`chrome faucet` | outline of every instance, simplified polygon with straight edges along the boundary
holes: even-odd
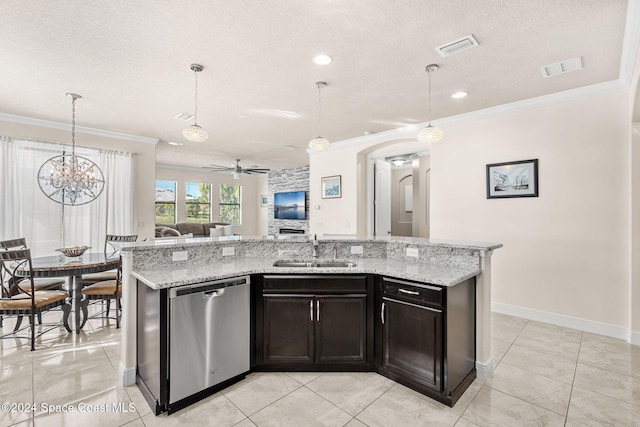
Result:
[[[313,245],[313,258],[317,258],[319,257],[318,252],[318,245],[317,234],[314,234]]]

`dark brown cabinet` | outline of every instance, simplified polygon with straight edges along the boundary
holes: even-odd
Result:
[[[376,354],[375,358],[378,372],[400,383],[442,402],[452,406],[475,378],[475,279],[469,279],[454,286],[444,287],[382,277],[377,280],[375,305],[379,315],[376,321],[375,346]]]
[[[440,391],[442,374],[442,311],[417,305],[389,299],[384,299],[382,308],[383,312],[383,358],[382,369],[393,372]]]
[[[367,276],[274,276],[264,276],[261,291],[257,296],[256,343],[263,351],[258,351],[255,360],[257,369],[270,370],[274,369],[315,370],[328,369],[363,370],[370,369],[369,361],[372,351],[371,340],[367,338],[373,331],[373,323],[368,315],[369,295],[370,284]]]

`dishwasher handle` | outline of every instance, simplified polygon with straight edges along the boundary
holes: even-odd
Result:
[[[217,297],[224,295],[225,291],[224,287],[219,289],[208,292],[203,292],[202,295],[203,299],[209,299]]]

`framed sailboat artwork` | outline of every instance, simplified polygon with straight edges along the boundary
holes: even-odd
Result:
[[[488,164],[486,166],[486,183],[487,199],[500,198],[529,197],[538,197],[539,192],[538,183],[538,159],[527,160]]]

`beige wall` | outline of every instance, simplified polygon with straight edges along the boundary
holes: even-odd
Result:
[[[186,217],[185,194],[186,182],[199,182],[212,184],[212,221],[217,222],[219,218],[219,212],[217,208],[217,202],[219,198],[219,184],[233,184],[242,186],[241,197],[241,225],[234,228],[234,233],[244,235],[267,235],[267,207],[261,207],[260,196],[267,193],[267,175],[248,176],[242,173],[239,180],[234,180],[232,174],[225,174],[206,172],[188,168],[176,168],[159,166],[156,170],[156,179],[177,181],[177,207],[176,222],[185,222]]]
[[[632,181],[637,195],[640,184],[640,150],[631,151],[631,99],[635,97],[635,91],[621,90],[483,119],[446,126],[444,139],[432,146],[430,155],[431,183],[430,237],[437,239],[475,240],[501,242],[505,246],[495,252],[492,262],[493,303],[503,307],[521,308],[551,321],[621,337],[630,329],[640,333],[640,316],[631,314],[640,312],[640,249],[631,250],[631,219],[634,214],[636,240],[640,240],[640,196],[632,198]],[[323,175],[343,174],[343,197],[323,206],[320,211],[312,210],[312,228],[328,230],[335,233],[346,232],[346,222],[360,230],[366,227],[367,216],[362,204],[348,199],[356,192],[361,200],[366,178],[362,172],[363,154],[370,152],[386,138],[390,141],[409,134],[408,128],[382,135],[376,140],[362,139],[335,144],[330,151],[311,155],[311,199],[320,197],[316,185]],[[486,164],[490,163],[539,158],[540,198],[486,199]],[[344,177],[353,175],[360,181],[355,183]]]
[[[135,153],[134,159],[134,186],[132,190],[136,196],[134,202],[134,211],[136,231],[140,239],[154,236],[154,226],[155,216],[154,209],[155,187],[155,144],[111,137],[86,134],[76,128],[76,145],[82,146],[131,152]],[[13,137],[42,141],[67,144],[71,144],[71,132],[54,128],[4,121],[0,120],[0,134]]]
[[[620,91],[446,128],[446,137],[432,147],[431,237],[502,242],[505,247],[495,252],[492,262],[493,301],[627,328],[629,324],[629,202],[629,151],[630,125],[627,91]],[[539,158],[539,198],[486,199],[485,165],[489,163]]]
[[[322,234],[326,233],[345,234],[357,234],[357,216],[358,208],[363,209],[361,199],[364,195],[358,178],[362,175],[362,165],[357,155],[361,148],[355,147],[350,147],[340,150],[333,150],[310,154],[310,188],[309,199],[310,203],[309,220],[310,234]],[[342,175],[342,198],[325,199],[321,199],[321,177],[335,175]]]

